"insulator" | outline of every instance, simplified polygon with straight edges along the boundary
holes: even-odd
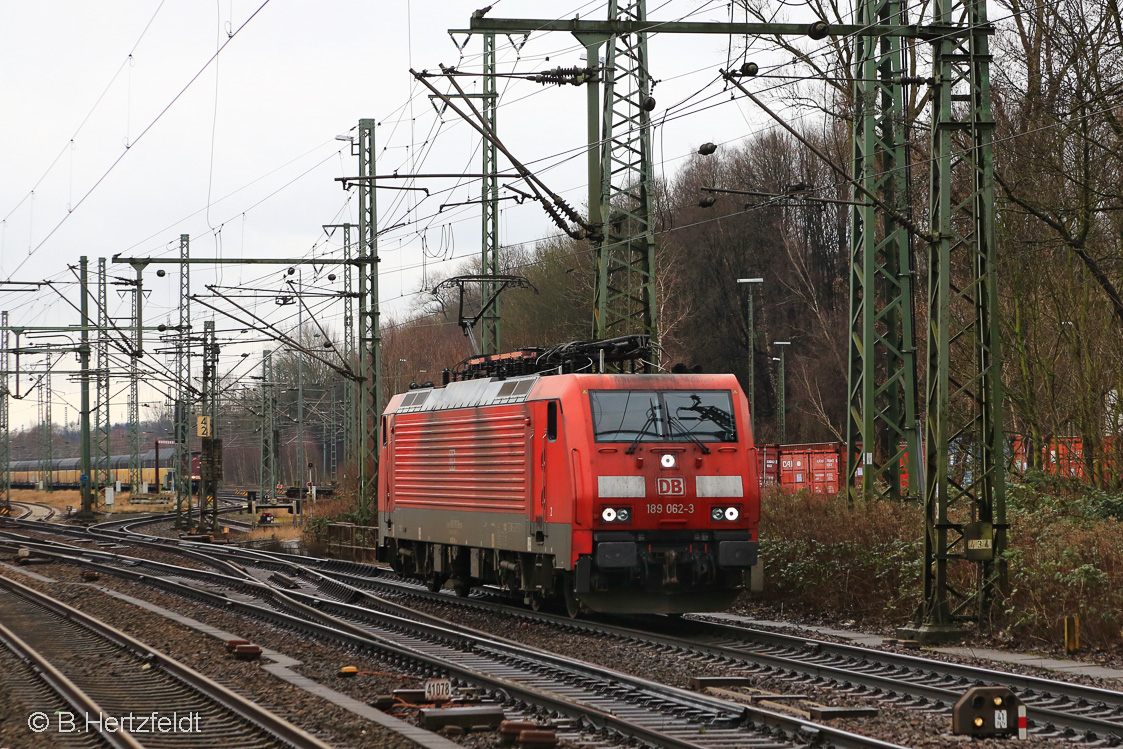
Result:
[[[699,200],[698,205],[699,207],[708,208],[714,206],[716,202],[716,198],[713,196],[705,196]]]
[[[759,66],[753,62],[746,62],[741,65],[740,70],[740,74],[747,77],[756,76],[759,71]]]
[[[162,278],[166,275],[166,271],[162,269],[158,269],[156,275],[161,278]]]
[[[336,281],[336,275],[334,274],[329,274],[328,276],[328,280],[332,282]]]
[[[649,112],[653,111],[656,106],[656,101],[653,97],[649,95],[644,98],[641,105],[643,110]]]
[[[717,146],[711,142],[704,143],[699,149],[698,154],[707,156],[713,154],[717,151]]]
[[[830,27],[828,23],[820,20],[812,23],[808,28],[807,35],[814,40],[820,40],[825,38],[830,33]]]

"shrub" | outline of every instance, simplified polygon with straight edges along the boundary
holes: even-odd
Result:
[[[908,618],[918,601],[922,551],[919,531],[922,516],[918,507],[873,500],[862,500],[852,503],[837,497],[804,493],[788,496],[770,490],[762,500],[761,556],[765,563],[766,597],[810,610],[827,611],[851,618],[876,622]]]
[[[843,498],[801,493],[790,497],[770,490],[762,500],[761,557],[765,565],[765,600],[780,601],[799,610],[858,620],[872,625],[898,625],[908,622],[921,598],[923,508],[873,499],[850,502]],[[1080,615],[1082,645],[1095,649],[1123,649],[1123,546],[1119,542],[1123,528],[1123,497],[1095,489],[1051,494],[1029,480],[1008,485],[1007,514],[1011,530],[1005,557],[1009,574],[1008,595],[996,605],[989,624],[1017,642],[1060,643],[1065,615]],[[952,568],[953,584],[970,590],[972,566],[963,563]]]

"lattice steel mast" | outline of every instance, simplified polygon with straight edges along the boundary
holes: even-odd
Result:
[[[259,497],[263,501],[275,494],[277,477],[276,460],[276,437],[274,415],[276,399],[273,365],[271,351],[264,351],[262,359],[262,405],[260,451],[261,468],[259,483]]]
[[[141,452],[140,435],[139,382],[140,376],[139,359],[143,352],[142,314],[143,300],[142,271],[138,266],[136,281],[132,291],[134,296],[133,317],[133,352],[130,357],[129,368],[128,413],[127,421],[129,452],[129,476],[130,496],[135,497],[142,491]]]
[[[191,482],[191,462],[188,425],[191,405],[190,386],[190,296],[189,270],[190,244],[189,235],[183,233],[180,237],[179,323],[175,339],[176,343],[175,350],[176,400],[174,412],[176,527],[182,528],[190,524]]]
[[[49,492],[53,490],[53,429],[51,407],[52,395],[51,380],[52,356],[49,352],[46,357],[46,370],[36,390],[37,394],[38,418],[40,426],[40,480],[42,484],[42,490]]]
[[[343,358],[349,367],[357,363],[354,361],[356,354],[352,260],[354,251],[351,230],[359,227],[355,224],[345,223],[323,226],[325,231],[341,228],[343,232],[343,265],[340,271],[343,281]],[[363,384],[346,378],[343,382],[343,417],[340,424],[343,436],[343,475],[336,478],[347,479],[346,468],[353,463],[356,468],[360,461],[358,449],[359,420],[358,407],[361,400],[360,393]]]
[[[11,467],[11,447],[9,427],[9,386],[8,382],[9,370],[9,320],[7,311],[1,311],[0,316],[0,508],[10,513]]]
[[[216,341],[215,320],[206,320],[204,324],[203,341],[202,395],[201,410],[205,417],[206,433],[202,438],[202,447],[200,463],[199,518],[199,530],[215,532],[218,528],[218,489],[222,474],[222,441],[218,436],[218,367],[219,347]]]
[[[109,337],[108,333],[111,323],[108,312],[108,282],[106,258],[98,258],[97,306],[96,373],[95,378],[96,402],[93,435],[93,451],[94,469],[93,484],[96,498],[98,490],[108,487],[110,482],[110,382]]]
[[[914,273],[910,231],[866,197],[872,195],[902,216],[907,215],[908,121],[901,80],[907,73],[901,36],[889,34],[881,37],[857,36],[855,42],[853,149],[853,178],[851,219],[850,316],[846,484],[848,493],[918,499],[921,493],[920,423],[917,411],[916,354],[914,308]],[[904,9],[899,0],[867,0],[858,6],[858,25],[905,26]],[[902,482],[902,462],[908,477]]]
[[[499,249],[499,217],[498,212],[499,182],[496,144],[492,139],[484,137],[482,141],[482,192],[481,196],[482,218],[482,248],[481,275],[496,276],[500,274]],[[497,133],[497,80],[495,76],[496,54],[495,33],[483,34],[483,84],[481,111],[484,126],[490,132]],[[499,283],[486,282],[481,285],[481,303],[492,300],[491,305],[482,318],[481,350],[483,354],[496,354],[500,352],[501,342]]]
[[[915,632],[932,639],[956,633],[956,622],[985,619],[993,599],[1005,589],[1007,526],[1005,514],[1000,343],[998,315],[993,156],[993,121],[990,108],[989,27],[985,4],[968,0],[935,0],[933,23],[951,25],[956,31],[940,36],[934,42],[931,143],[933,166],[930,200],[933,241],[929,249],[929,313],[926,445],[924,599]],[[974,566],[972,586],[960,590],[951,583],[951,569],[962,564]]]
[[[650,94],[646,31],[615,34],[606,45],[601,123],[600,212],[603,219],[603,237],[595,249],[596,272],[593,334],[595,338],[609,338],[634,333],[646,334],[654,344],[658,341],[655,275],[655,247],[651,211],[653,177],[650,140],[650,111],[655,106]],[[611,21],[646,22],[646,0],[609,0],[609,17]]]
[[[382,409],[379,292],[378,284],[377,227],[377,209],[376,192],[372,178],[375,174],[374,151],[375,120],[361,119],[358,126],[359,180],[359,356],[364,389],[361,403],[360,430],[361,450],[358,469],[358,509],[361,520],[366,524],[376,519],[375,497],[380,443],[378,431]]]

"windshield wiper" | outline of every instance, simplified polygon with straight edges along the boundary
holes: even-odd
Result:
[[[655,406],[651,406],[648,410],[648,418],[641,428],[625,453],[629,455],[634,454],[639,444],[643,437],[652,434],[648,429],[657,422]]]
[[[673,417],[669,417],[669,422],[672,428],[676,430],[689,441],[697,445],[705,455],[711,452],[709,447],[704,444],[698,437],[681,425],[677,419]]]

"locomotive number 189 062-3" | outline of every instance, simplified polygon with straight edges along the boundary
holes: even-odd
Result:
[[[665,504],[655,503],[648,503],[647,508],[648,514],[694,514],[694,504],[681,504],[669,503]]]

